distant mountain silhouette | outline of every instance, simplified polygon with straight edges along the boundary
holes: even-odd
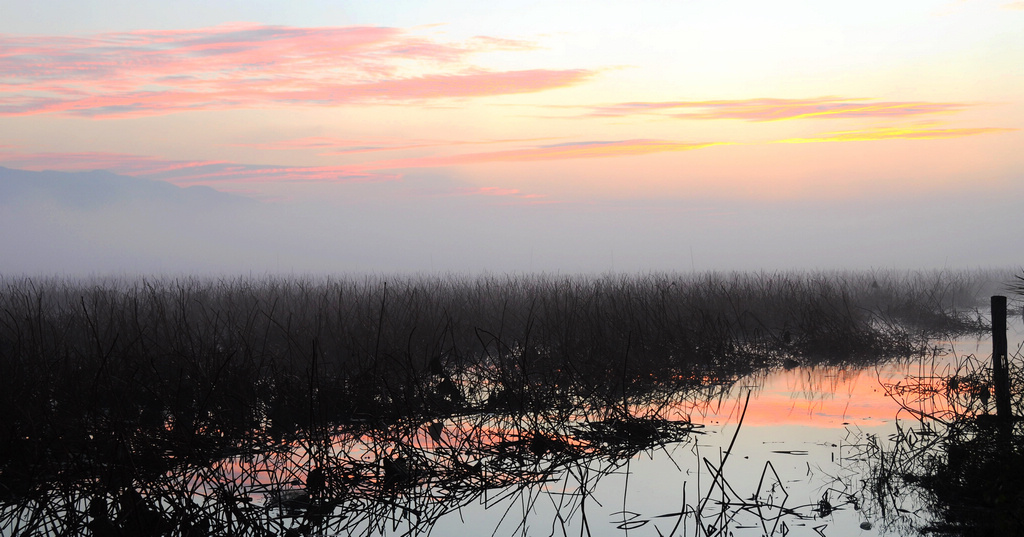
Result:
[[[150,203],[166,205],[207,206],[228,204],[232,205],[254,203],[252,199],[222,192],[206,186],[179,187],[167,182],[126,176],[100,170],[84,172],[30,171],[0,167],[0,205],[18,205],[35,202],[48,202],[63,206],[84,209],[90,209],[119,204]]]

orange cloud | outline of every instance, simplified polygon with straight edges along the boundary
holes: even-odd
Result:
[[[56,113],[96,117],[118,117],[159,114],[181,111],[293,105],[318,106],[363,102],[393,102],[527,93],[579,84],[593,75],[593,71],[577,69],[553,70],[486,71],[466,62],[471,54],[496,50],[528,50],[532,43],[476,36],[461,43],[441,43],[394,28],[366,27],[310,28],[236,24],[193,30],[127,32],[78,37],[0,35],[0,116]]]
[[[249,147],[264,150],[282,151],[297,150],[313,150],[320,151],[319,155],[336,155],[367,152],[392,151],[447,145],[443,142],[434,142],[414,140],[403,141],[383,140],[353,140],[328,137],[306,137],[296,139],[259,143],[241,143],[232,145],[240,147]]]
[[[374,169],[430,167],[495,162],[524,162],[589,158],[603,158],[641,155],[664,152],[684,151],[725,144],[720,142],[704,143],[696,143],[642,139],[636,140],[575,142],[511,150],[462,154],[447,156],[415,158],[376,162],[371,165]]]
[[[916,101],[904,102],[898,101],[890,102],[828,97],[809,99],[763,99],[660,102],[632,102],[593,107],[587,117],[613,117],[653,113],[669,113],[673,117],[684,119],[737,119],[757,122],[796,119],[819,119],[901,117],[956,112],[972,105],[961,103],[949,103]]]
[[[1016,10],[1024,10],[1024,1],[1016,1],[1001,5],[1005,9]]]
[[[1018,130],[1009,128],[965,128],[931,129],[908,127],[910,128],[886,128],[852,131],[847,131],[828,133],[818,137],[808,138],[798,138],[782,140],[775,143],[803,143],[826,142],[865,141],[896,139],[936,139],[953,138]]]

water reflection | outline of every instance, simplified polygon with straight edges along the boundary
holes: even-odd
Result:
[[[575,480],[573,491],[563,486],[558,512],[566,525],[578,514],[585,519],[586,500],[601,478],[614,472],[636,455],[686,440],[699,427],[689,422],[646,416],[582,415],[572,422],[550,421],[539,415],[513,417],[482,414],[425,423],[405,422],[385,426],[368,424],[356,430],[336,430],[320,442],[313,439],[249,449],[206,465],[177,464],[156,479],[104,480],[69,483],[7,507],[3,526],[12,534],[86,531],[95,535],[306,534],[317,533],[416,534],[428,531],[441,517],[473,503],[493,506],[519,502],[529,506],[550,493],[552,484]]]
[[[858,506],[855,497],[845,490],[827,489],[809,499],[794,492],[793,470],[786,459],[803,458],[820,462],[819,444],[804,431],[791,435],[785,430],[802,420],[834,427],[832,404],[845,404],[841,419],[869,426],[884,410],[870,405],[885,399],[880,396],[861,408],[834,399],[862,397],[863,374],[836,368],[792,369],[754,377],[729,386],[700,385],[701,392],[651,394],[612,406],[579,405],[533,412],[480,412],[441,418],[354,422],[283,441],[262,433],[219,446],[221,456],[205,462],[183,453],[167,453],[163,461],[142,460],[130,442],[115,443],[112,455],[92,478],[55,482],[5,506],[2,524],[7,534],[204,535],[418,534],[434,530],[449,534],[465,521],[487,519],[465,535],[489,527],[503,534],[532,534],[539,527],[556,534],[597,534],[652,530],[663,535],[718,534],[755,527],[767,535],[779,535]],[[164,434],[176,434],[173,425]]]
[[[832,535],[898,534],[929,525],[932,516],[927,499],[906,492],[914,480],[914,464],[926,464],[937,445],[948,472],[982,472],[959,461],[940,435],[966,413],[985,415],[983,366],[967,371],[962,355],[938,353],[924,359],[857,368],[851,365],[777,368],[725,383],[690,378],[670,390],[651,390],[614,401],[577,396],[543,408],[480,396],[477,411],[386,420],[368,419],[308,429],[286,438],[273,434],[272,426],[211,445],[191,444],[196,453],[179,450],[155,454],[139,444],[145,437],[105,439],[104,457],[89,462],[92,473],[55,474],[34,481],[45,485],[18,493],[6,484],[0,521],[4,535],[414,535],[431,532],[447,535]],[[465,394],[464,385],[486,383],[465,373],[448,378]],[[979,419],[960,433],[974,439],[986,435]],[[156,435],[180,434],[170,420]]]
[[[870,476],[870,497],[875,507],[885,515],[888,527],[905,533],[911,531],[951,536],[1018,535],[1024,531],[1024,432],[1020,418],[1024,413],[1022,360],[1022,328],[1019,320],[1010,326],[1009,339],[1017,350],[1011,353],[1011,416],[996,413],[992,382],[992,359],[989,354],[968,354],[957,357],[943,376],[913,377],[886,387],[896,400],[910,402],[902,407],[906,417],[887,439],[871,438],[864,446],[868,452],[861,472]]]

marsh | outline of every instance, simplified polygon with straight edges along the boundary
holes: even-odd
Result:
[[[942,516],[911,494],[896,505],[880,490],[877,461],[904,447],[886,442],[898,435],[939,435],[941,425],[920,418],[939,415],[941,379],[971,379],[974,394],[988,393],[981,366],[973,378],[963,370],[966,355],[984,355],[987,295],[1013,278],[1005,273],[873,273],[672,274],[581,276],[77,280],[5,279],[0,297],[1,404],[6,418],[0,441],[0,527],[5,535],[412,534],[578,535],[885,534],[926,527]]]

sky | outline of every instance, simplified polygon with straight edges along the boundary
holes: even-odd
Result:
[[[0,204],[0,274],[147,273],[403,273],[608,272],[1018,267],[1024,239],[1024,2],[1009,0],[792,1],[490,2],[466,1],[240,1],[0,0],[0,167],[0,186],[12,170],[70,173],[32,175]],[[145,183],[164,182],[199,194],[184,198],[162,189],[83,204],[54,193],[75,181],[92,189],[97,169]]]

